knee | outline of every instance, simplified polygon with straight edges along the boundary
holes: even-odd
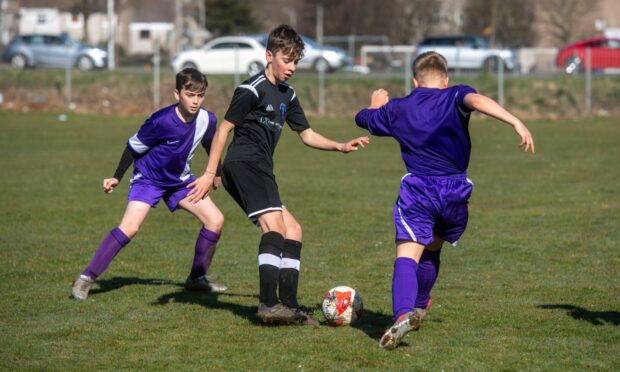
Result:
[[[285,238],[293,240],[302,241],[303,233],[301,225],[297,222],[295,221],[294,223],[286,225],[286,229]]]
[[[208,230],[218,233],[223,229],[225,218],[224,220],[224,215],[221,213],[217,213],[202,221],[205,228]]]
[[[127,225],[121,225],[117,227],[130,239],[133,239],[138,232],[140,227],[139,225],[129,224]]]

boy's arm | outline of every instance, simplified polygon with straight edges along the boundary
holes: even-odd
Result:
[[[388,110],[386,105],[389,101],[389,95],[387,91],[383,89],[378,89],[373,92],[371,96],[371,101],[369,107],[360,111],[355,117],[356,125],[369,131],[372,135],[381,136],[390,136],[391,134],[389,115]]]
[[[355,138],[345,143],[340,143],[327,138],[309,128],[298,133],[303,143],[308,146],[317,149],[329,151],[339,151],[343,153],[347,153],[358,150],[358,146],[364,147],[364,145],[369,143],[369,139],[367,136]]]
[[[209,157],[207,166],[203,175],[197,178],[194,182],[190,183],[187,187],[192,189],[188,194],[189,202],[196,203],[207,196],[213,184],[221,158],[223,150],[230,132],[234,128],[234,124],[226,120],[223,120],[217,129],[213,139],[209,153]]]
[[[115,187],[119,184],[128,168],[130,167],[134,160],[134,155],[129,146],[126,146],[113,177],[114,178],[103,179],[103,191],[106,193],[111,193]]]
[[[463,103],[469,108],[475,110],[502,121],[512,126],[521,139],[519,147],[523,147],[526,153],[529,149],[533,154],[535,151],[533,138],[527,127],[516,117],[502,107],[496,102],[490,98],[480,94],[474,93],[468,93],[464,98]]]

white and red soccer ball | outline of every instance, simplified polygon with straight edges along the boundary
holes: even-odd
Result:
[[[328,323],[334,326],[342,326],[351,324],[358,320],[362,315],[363,311],[363,302],[361,297],[354,288],[346,286],[339,286],[331,289],[324,295],[322,305],[322,311]]]

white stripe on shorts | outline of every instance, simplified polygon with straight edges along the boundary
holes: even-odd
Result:
[[[263,253],[258,255],[258,262],[259,266],[264,265],[269,265],[274,266],[277,268],[279,268],[281,264],[281,257],[279,257],[275,255],[267,253]]]
[[[300,261],[296,259],[288,258],[282,258],[280,268],[283,269],[288,268],[292,269],[296,269],[298,272],[300,269]]]
[[[400,205],[400,198],[398,198],[398,211],[400,219],[401,224],[403,225],[410,236],[412,240],[417,242],[415,235],[410,227],[406,222],[402,214],[401,208]]]

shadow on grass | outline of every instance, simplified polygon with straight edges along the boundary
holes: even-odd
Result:
[[[93,288],[88,294],[93,294],[104,293],[110,291],[116,290],[126,286],[135,285],[163,285],[183,287],[183,284],[178,282],[164,279],[145,278],[131,277],[114,277],[110,279],[99,280],[96,282],[99,286],[99,288]]]
[[[542,305],[538,305],[537,308],[548,309],[560,309],[567,310],[567,314],[576,319],[587,321],[594,325],[602,325],[605,323],[610,323],[617,326],[620,325],[620,312],[616,311],[591,311],[575,305],[569,304],[546,304]]]
[[[237,297],[251,297],[258,298],[258,295],[245,294],[227,293],[221,294],[182,290],[160,296],[157,301],[152,304],[157,305],[166,305],[172,302],[186,304],[194,304],[203,306],[212,309],[221,309],[229,311],[236,315],[245,319],[257,325],[262,324],[256,316],[257,306],[247,306],[229,302],[220,301],[219,297],[226,297],[230,296]]]
[[[360,330],[367,334],[371,339],[379,340],[387,328],[393,324],[393,316],[383,313],[376,312],[368,309],[364,309],[363,315],[357,322],[352,325],[352,327]]]

